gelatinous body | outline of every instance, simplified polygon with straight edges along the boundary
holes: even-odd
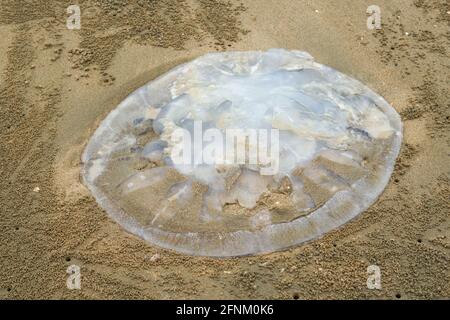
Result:
[[[189,254],[222,257],[264,253],[282,249],[316,238],[354,218],[374,202],[388,183],[402,139],[400,118],[393,108],[381,97],[357,81],[326,66],[317,63],[305,52],[273,49],[266,52],[233,52],[209,54],[175,68],[132,93],[103,120],[86,147],[82,160],[84,181],[98,202],[109,215],[129,231],[157,245]],[[277,139],[276,160],[271,153],[269,160],[276,162],[276,171],[268,174],[260,163],[220,161],[221,152],[210,155],[214,162],[196,161],[204,160],[207,149],[224,150],[223,141],[205,133],[227,134],[234,129],[247,130],[276,130],[276,136],[264,137],[270,140]],[[193,136],[188,163],[175,162],[174,151],[181,145],[172,138],[180,127]],[[235,144],[243,143],[249,157],[254,156],[250,138]],[[199,128],[204,136],[197,137]]]

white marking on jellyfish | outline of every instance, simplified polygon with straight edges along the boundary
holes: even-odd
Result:
[[[292,189],[291,198],[296,206],[296,208],[300,210],[301,211],[306,211],[311,209],[315,207],[315,204],[313,200],[310,195],[308,195],[304,188],[304,186],[300,179],[294,176],[290,176],[290,180],[292,184]]]
[[[322,150],[319,155],[325,159],[329,160],[336,163],[343,165],[357,168],[361,168],[360,163],[359,165],[358,161],[362,161],[358,155],[350,153],[350,152],[343,151],[329,150]]]
[[[147,117],[148,119],[155,120],[158,116],[161,110],[161,108],[158,108],[158,109],[151,106],[149,106],[149,108],[147,110]]]
[[[303,175],[319,186],[323,187],[333,194],[340,190],[346,189],[350,186],[348,182],[338,175],[333,173],[329,170],[323,167],[319,166],[310,168],[312,167],[307,168],[303,171]]]
[[[226,198],[226,202],[230,203],[234,203],[236,200],[242,206],[246,208],[250,209],[255,207],[261,195],[268,190],[269,178],[261,175],[257,172],[250,170],[244,169],[241,174]]]
[[[88,171],[87,178],[88,181],[93,182],[102,174],[105,168],[105,163],[106,163],[105,159],[101,158],[99,159],[95,159],[88,162],[91,164],[91,165]]]
[[[206,193],[204,195],[204,204],[205,208],[209,211],[218,211],[218,212],[222,211],[223,201],[223,194],[224,190],[222,189],[215,189],[210,187]]]
[[[261,229],[271,224],[272,222],[271,215],[269,211],[267,210],[262,210],[250,218],[250,225],[252,229]]]
[[[137,191],[143,188],[151,187],[165,179],[169,169],[166,167],[157,167],[153,168],[147,169],[140,173],[131,176],[121,183],[119,185],[123,194],[126,194]],[[126,187],[124,189],[122,185]]]
[[[389,120],[386,115],[376,108],[371,108],[365,113],[365,117],[361,121],[362,125],[372,138],[373,137],[376,139],[386,139],[390,137],[394,132],[394,130],[390,124]]]
[[[192,183],[191,179],[186,181],[182,182],[172,185],[168,192],[167,197],[167,198],[169,202],[176,201],[180,203],[181,204],[185,204],[190,200],[191,200],[193,196],[192,187]]]
[[[151,161],[157,161],[162,160],[164,152],[164,150],[167,146],[167,142],[160,140],[155,140],[157,141],[152,141],[146,145],[145,146],[142,151],[142,156],[146,157],[147,158]]]
[[[169,202],[165,202],[162,207],[163,208],[158,209],[154,217],[151,222],[151,224],[152,226],[155,222],[160,216],[160,215],[166,211],[169,205]]]

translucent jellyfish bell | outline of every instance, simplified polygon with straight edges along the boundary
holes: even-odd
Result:
[[[230,52],[209,54],[177,67],[135,91],[105,118],[90,140],[83,154],[83,180],[98,202],[112,218],[129,231],[156,245],[188,254],[221,257],[265,253],[283,249],[316,238],[342,225],[368,208],[382,192],[390,178],[402,139],[400,116],[384,99],[354,79],[316,62],[305,52],[275,49],[265,52]],[[276,171],[267,175],[259,163],[207,162],[197,159],[208,148],[222,149],[225,141],[208,139],[203,135],[209,129],[216,129],[215,133],[225,133],[235,129],[275,130],[278,144],[276,164]],[[181,145],[172,138],[179,128],[195,136],[189,145],[191,162],[181,163],[174,158],[174,149]],[[246,142],[246,155],[252,156],[250,137]]]

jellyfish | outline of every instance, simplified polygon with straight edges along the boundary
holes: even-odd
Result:
[[[228,257],[267,253],[292,247],[317,238],[343,225],[360,214],[376,201],[388,183],[401,145],[402,127],[399,115],[383,98],[358,81],[327,66],[317,63],[308,53],[294,50],[271,49],[262,51],[210,53],[178,66],[134,91],[106,116],[90,139],[82,155],[82,177],[84,183],[107,214],[128,231],[155,245],[185,254],[216,257]],[[236,148],[244,152],[233,153]]]

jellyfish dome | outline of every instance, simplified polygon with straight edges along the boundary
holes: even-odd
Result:
[[[224,257],[266,253],[287,248],[317,238],[355,218],[375,201],[388,183],[401,145],[402,127],[399,115],[383,98],[359,82],[329,67],[319,64],[306,52],[272,49],[267,51],[229,52],[207,54],[173,69],[133,92],[107,115],[93,134],[82,156],[84,183],[107,214],[130,232],[157,246],[192,255]]]

